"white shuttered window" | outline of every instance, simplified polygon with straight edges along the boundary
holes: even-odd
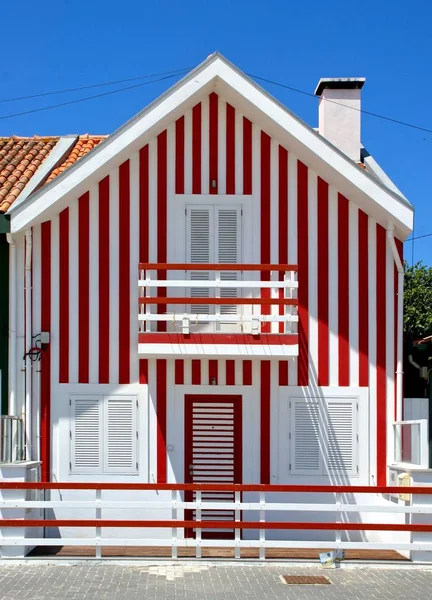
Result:
[[[80,396],[71,396],[71,427],[70,431],[71,451],[70,472],[78,474],[94,473],[107,474],[113,473],[122,474],[132,474],[138,472],[137,453],[137,398],[132,396]]]
[[[291,472],[294,474],[323,476],[335,474],[351,476],[358,476],[358,403],[357,399],[346,398],[292,398],[290,404],[290,419],[291,427],[290,436]]]

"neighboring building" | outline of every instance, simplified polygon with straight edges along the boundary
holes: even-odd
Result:
[[[412,230],[413,209],[360,144],[360,95],[364,79],[321,79],[316,92],[320,97],[319,133],[300,120],[222,57],[215,54],[69,169],[10,208],[10,228],[16,248],[17,279],[9,278],[17,309],[16,372],[9,372],[16,413],[32,411],[29,458],[41,458],[43,479],[59,481],[305,483],[386,484],[388,463],[393,460],[393,420],[402,400],[395,380],[401,358],[402,334],[397,295],[402,244]],[[42,347],[40,370],[27,358],[27,380],[21,374],[21,357],[36,344]],[[31,298],[24,295],[26,245],[32,284]]]
[[[20,202],[45,183],[63,171],[97,145],[103,136],[68,136],[0,137],[0,279],[2,283],[0,287],[0,305],[2,309],[0,319],[0,369],[1,377],[0,400],[0,414],[8,414],[8,347],[9,313],[7,309],[9,302],[9,247],[6,234],[9,230],[9,217],[5,215],[14,202]]]

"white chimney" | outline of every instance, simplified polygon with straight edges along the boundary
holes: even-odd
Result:
[[[321,78],[315,91],[315,95],[320,96],[319,107],[319,133],[343,152],[351,159],[360,162],[361,134],[361,90],[365,82],[365,78]]]

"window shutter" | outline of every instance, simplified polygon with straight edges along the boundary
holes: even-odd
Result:
[[[216,207],[216,242],[217,246],[216,250],[217,262],[224,264],[236,264],[240,262],[240,254],[241,250],[240,243],[240,227],[241,211],[240,207],[224,208],[226,207]],[[220,288],[220,294],[221,298],[237,298],[239,294],[239,290],[235,288]],[[220,274],[222,281],[234,281],[239,279],[241,273],[232,271],[227,271]],[[237,314],[237,305],[221,305],[221,314]]]
[[[212,219],[213,214],[210,207],[197,207],[187,207],[187,241],[188,245],[187,262],[192,263],[203,264],[212,262],[212,249],[213,241],[212,234],[213,232]],[[192,280],[210,280],[210,273],[202,271],[189,271],[189,278]],[[191,298],[210,297],[209,288],[191,288]],[[209,305],[191,305],[191,313],[209,314]]]
[[[354,401],[350,399],[327,399],[328,426],[326,427],[327,435],[327,465],[329,473],[336,472],[345,473],[349,475],[357,475],[357,435],[356,418],[357,414],[356,405]]]
[[[306,474],[317,475],[321,474],[322,468],[322,450],[320,447],[320,414],[318,401],[311,399],[293,399],[291,405],[291,422],[293,430],[291,436],[291,454],[292,472],[296,474]]]
[[[137,471],[137,431],[136,398],[132,397],[111,396],[105,398],[105,426],[104,437],[105,441],[104,462],[104,471],[111,473],[129,473]]]
[[[102,402],[102,398],[98,396],[90,397],[75,397],[71,398],[71,407],[72,411],[71,422],[71,471],[82,473],[100,473],[102,469],[101,451],[102,453],[102,429],[101,424]]]

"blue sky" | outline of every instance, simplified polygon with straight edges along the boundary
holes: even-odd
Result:
[[[85,85],[195,66],[216,49],[243,70],[310,92],[322,76],[365,76],[367,81],[363,91],[363,109],[432,129],[432,84],[431,72],[432,46],[432,4],[427,0],[398,0],[361,4],[344,0],[306,0],[302,3],[288,0],[217,0],[150,1],[146,0],[72,0],[23,0],[2,5],[2,43],[4,55],[0,65],[1,99]],[[430,178],[432,159],[432,135],[363,115],[362,141],[416,208],[415,236],[432,233],[432,198]],[[0,120],[0,135],[16,135],[84,133],[110,133],[168,87],[173,79],[82,103],[24,116]],[[309,124],[317,125],[317,100],[265,83],[266,88]],[[0,103],[0,116],[96,94],[118,86],[16,102]],[[432,237],[415,241],[414,258],[432,265]],[[406,243],[405,256],[412,261],[412,243]]]

